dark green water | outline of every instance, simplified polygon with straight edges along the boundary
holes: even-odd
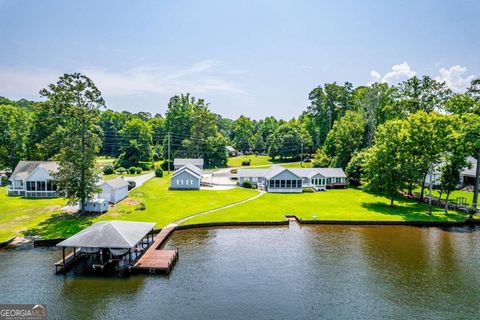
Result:
[[[404,227],[322,226],[300,227],[291,224],[290,228],[201,229],[176,232],[166,246],[180,249],[180,258],[172,273],[168,276],[137,275],[124,278],[83,276],[78,274],[56,275],[52,264],[60,258],[61,252],[53,248],[0,250],[0,303],[46,303],[51,319],[289,319],[478,319],[480,315],[480,229],[458,228],[449,229]]]

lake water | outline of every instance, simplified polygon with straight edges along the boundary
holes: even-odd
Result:
[[[61,250],[50,248],[0,250],[0,303],[46,303],[50,319],[298,319],[478,319],[480,315],[480,228],[452,228],[446,229],[391,226],[299,226],[291,223],[290,227],[270,228],[214,229],[200,229],[175,232],[166,245],[179,250],[180,258],[170,275],[138,275],[127,277],[110,277],[88,276],[77,274],[55,275],[53,264],[61,257]]]

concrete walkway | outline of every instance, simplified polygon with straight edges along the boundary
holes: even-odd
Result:
[[[249,202],[254,200],[264,195],[266,192],[257,190],[258,194],[252,197],[227,205],[217,208],[202,212],[191,215],[175,221],[166,226],[165,228],[175,227],[193,218],[207,214],[219,211]]]

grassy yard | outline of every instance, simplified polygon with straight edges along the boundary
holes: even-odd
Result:
[[[449,202],[451,201],[455,201],[458,197],[462,197],[466,198],[467,203],[471,205],[473,198],[473,192],[464,191],[460,190],[456,190],[451,193],[449,197]],[[433,190],[432,194],[433,196],[438,198],[440,196],[440,192],[437,190]],[[429,193],[429,191],[428,187],[427,187],[424,192],[424,196],[428,197]],[[414,191],[420,193],[421,191],[421,187],[417,187]],[[444,200],[446,199],[446,193],[443,193],[441,199]]]
[[[269,193],[253,201],[223,210],[188,220],[185,224],[190,224],[221,221],[221,222],[232,221],[283,221],[285,215],[293,214],[302,219],[311,220],[370,220],[379,221],[383,220],[396,221],[452,221],[463,220],[466,216],[453,213],[445,214],[443,210],[436,208],[432,217],[427,212],[428,208],[426,204],[405,200],[397,200],[394,207],[389,207],[389,200],[383,197],[379,197],[356,189],[338,189],[325,192],[294,194],[273,194]]]
[[[228,158],[228,164],[227,162],[228,167],[241,167],[242,165],[242,161],[246,161],[251,160],[251,162],[250,166],[266,166],[274,164],[269,156],[245,155],[243,155],[243,156],[231,157]]]
[[[283,160],[277,159],[273,161],[269,156],[243,155],[245,156],[232,157],[228,158],[228,167],[242,167],[242,163],[245,159],[246,161],[251,160],[250,166],[243,166],[245,168],[254,167],[258,167],[262,168],[269,167],[275,164],[280,164],[285,167],[290,168],[297,168],[301,167],[301,163],[298,161],[290,162],[287,160]],[[306,167],[310,167],[313,165],[310,163],[304,163],[303,166]]]
[[[6,194],[6,187],[0,187],[0,242],[5,241],[20,233],[36,227],[46,220],[58,213],[60,208],[66,205],[66,200],[62,199],[27,199],[19,197],[8,197]]]
[[[257,191],[238,188],[221,191],[202,190],[198,191],[169,191],[169,176],[162,178],[153,178],[137,189],[131,192],[128,197],[113,207],[105,214],[98,216],[79,216],[75,214],[59,214],[45,217],[43,222],[34,226],[27,234],[39,236],[46,239],[70,236],[87,226],[95,222],[105,220],[123,220],[153,222],[157,223],[156,228],[160,228],[178,219],[197,213],[224,206],[256,195]]]

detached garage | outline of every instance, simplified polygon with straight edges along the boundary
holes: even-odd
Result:
[[[121,178],[116,178],[105,182],[100,186],[102,190],[98,197],[100,199],[104,199],[110,203],[115,204],[122,200],[128,196],[128,182]]]

